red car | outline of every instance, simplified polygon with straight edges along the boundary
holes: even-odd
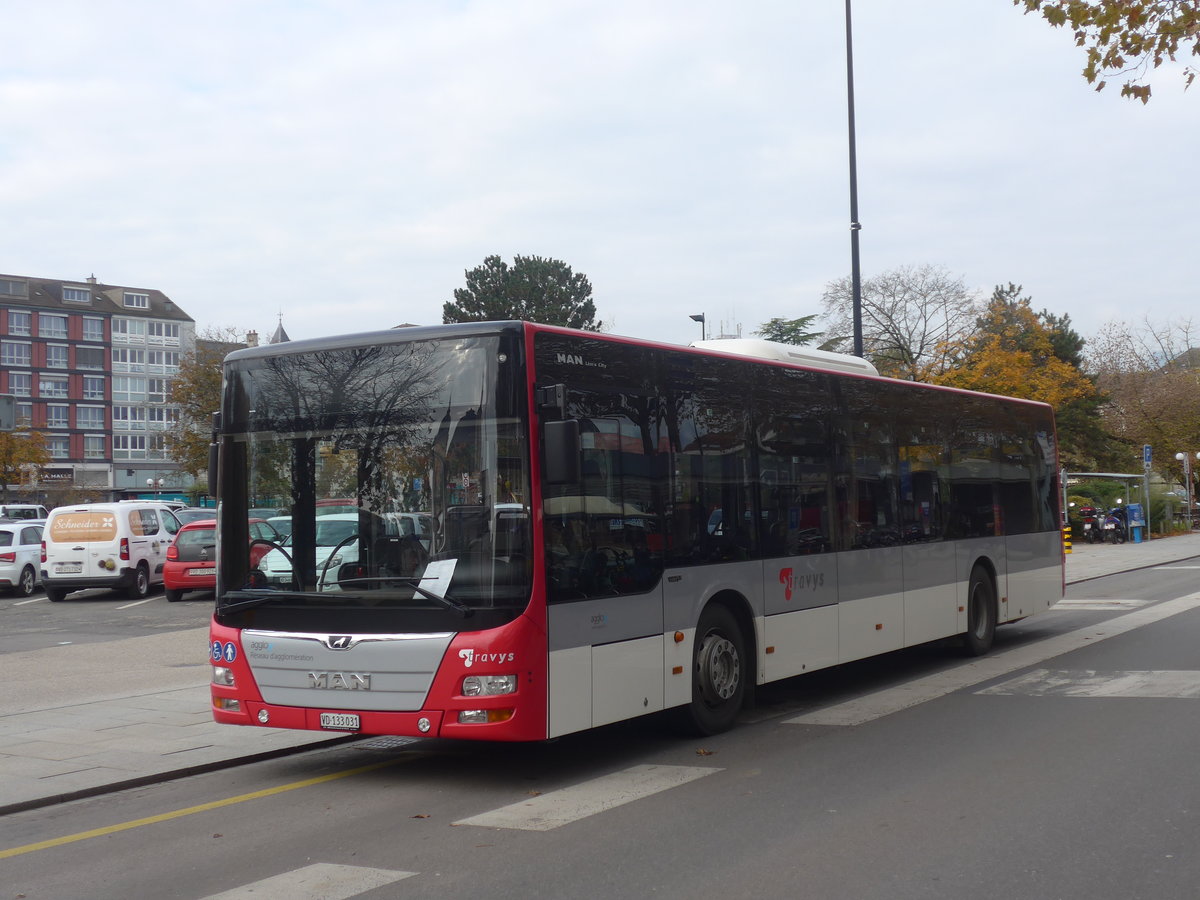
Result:
[[[181,527],[167,551],[163,574],[166,599],[169,603],[181,600],[187,591],[214,591],[216,582],[216,519],[203,519],[185,524]],[[250,540],[265,540],[277,543],[280,539],[274,529],[262,519],[250,519]],[[251,561],[253,566],[271,548],[265,544],[256,544],[251,547]]]

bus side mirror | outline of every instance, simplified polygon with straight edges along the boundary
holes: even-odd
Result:
[[[577,484],[581,477],[581,447],[579,421],[573,420],[552,421],[544,423],[544,441],[543,472],[546,483],[553,485]]]
[[[221,425],[220,412],[215,412],[212,417],[212,430],[208,458],[208,479],[209,495],[215,499],[219,499],[219,484],[218,480],[219,468],[219,434]]]

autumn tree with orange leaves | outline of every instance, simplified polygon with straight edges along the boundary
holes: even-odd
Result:
[[[1120,456],[1120,448],[1114,449],[1112,439],[1103,429],[1098,410],[1105,398],[1081,367],[1083,340],[1070,327],[1069,318],[1034,312],[1029,297],[1020,295],[1021,286],[1011,284],[997,287],[978,320],[974,333],[948,350],[956,364],[931,380],[943,385],[1041,401],[1053,406],[1057,415],[1061,462],[1072,469],[1089,469]]]

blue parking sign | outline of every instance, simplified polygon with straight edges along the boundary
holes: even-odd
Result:
[[[1150,444],[1145,444],[1143,447],[1143,457],[1144,467],[1147,471],[1151,468],[1152,452],[1152,448]]]

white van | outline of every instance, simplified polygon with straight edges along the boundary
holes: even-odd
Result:
[[[153,584],[162,582],[167,549],[180,526],[173,514],[164,504],[147,501],[125,501],[116,503],[98,503],[59,507],[51,511],[44,529],[42,545],[42,577],[47,596],[52,601],[60,601],[71,591],[93,588],[125,589],[132,598],[145,598]]]

